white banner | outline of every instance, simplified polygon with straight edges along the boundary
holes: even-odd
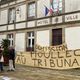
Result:
[[[17,55],[16,59],[16,63],[22,64],[30,66],[39,67],[45,68],[56,69],[64,69],[79,68],[80,66],[80,49],[78,50],[67,50],[67,47],[64,45],[57,46],[43,47],[36,45],[36,47],[34,48],[36,48],[35,52],[29,53],[23,53],[23,52]]]

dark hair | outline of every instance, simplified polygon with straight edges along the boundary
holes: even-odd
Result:
[[[1,49],[1,45],[0,47]]]

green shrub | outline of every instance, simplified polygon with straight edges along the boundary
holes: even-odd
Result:
[[[3,51],[3,55],[8,55],[9,51],[8,53],[9,49],[10,41],[7,39],[3,39],[1,43],[1,47],[2,46],[4,50]]]

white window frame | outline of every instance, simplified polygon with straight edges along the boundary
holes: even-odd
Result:
[[[27,47],[31,47],[31,48],[35,45],[32,45],[33,42],[32,41],[34,38],[33,34],[34,36],[34,32],[29,32],[26,34],[30,34],[31,35],[27,37],[28,40],[27,41],[29,44],[29,38],[31,42],[30,41],[30,45],[27,44]]]
[[[10,42],[10,46],[13,46],[14,44],[14,37],[12,32],[11,34],[7,34],[7,38],[8,38]],[[10,36],[10,37],[9,38],[9,36]]]

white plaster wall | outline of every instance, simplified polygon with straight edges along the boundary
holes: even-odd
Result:
[[[45,17],[45,6],[48,8],[50,8],[50,0],[38,0],[37,3],[37,17],[40,18],[41,17]],[[46,15],[49,16],[49,15],[50,14]]]
[[[80,49],[80,27],[75,27],[71,28],[65,28],[65,41],[67,44],[69,50],[76,49]]]
[[[46,30],[42,31],[37,31],[37,39],[36,44],[43,46],[49,46],[49,41],[50,43],[49,39],[50,35],[49,37],[49,30]]]
[[[6,7],[9,5],[7,4],[3,4],[5,5],[1,5],[1,8]]]
[[[17,6],[16,9],[16,22],[22,21],[26,20],[26,5],[20,5],[22,6]],[[19,13],[17,13],[17,9],[19,9]]]
[[[0,20],[0,24],[7,24],[8,20],[8,10],[5,10],[1,11],[0,15],[1,13]]]
[[[19,23],[17,24],[16,25],[16,29],[26,28],[24,27],[26,27],[26,23]]]
[[[6,31],[7,30],[7,26],[0,26],[0,31]]]
[[[11,5],[15,4],[15,2],[10,2],[9,5]]]
[[[17,0],[16,2],[18,3],[26,0]]]
[[[14,28],[14,24],[10,25],[8,25],[8,30],[13,30]]]
[[[0,47],[1,45],[2,39],[6,39],[6,35],[0,35]]]
[[[80,0],[65,0],[65,12],[70,12],[80,10]]]
[[[30,21],[28,22],[27,23],[27,27],[35,27],[35,21]]]
[[[16,33],[15,42],[15,47],[16,51],[25,51],[25,33]]]

